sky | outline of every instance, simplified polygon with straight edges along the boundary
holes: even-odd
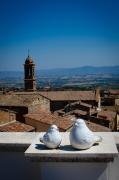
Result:
[[[23,65],[26,58],[28,54],[28,48],[30,51],[30,56],[32,56],[38,70],[42,69],[65,68],[85,66],[114,66],[119,65],[119,0],[0,0],[0,70],[12,70],[19,71],[23,70]]]

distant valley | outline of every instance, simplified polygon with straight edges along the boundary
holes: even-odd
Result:
[[[84,67],[68,68],[62,68],[52,69],[38,70],[36,71],[36,75],[46,76],[50,77],[48,76],[75,76],[79,75],[94,74],[119,74],[119,66],[104,66],[100,67],[90,66],[82,66]],[[24,73],[21,71],[0,71],[0,78],[9,77],[23,77]]]
[[[62,88],[81,89],[92,89],[96,87],[96,86],[100,86],[104,88],[115,88],[115,89],[119,88],[119,66],[109,66],[103,67],[83,66],[85,67],[69,68],[52,69],[44,70],[37,70],[36,72],[37,86],[39,88],[48,88],[50,87],[54,89],[55,88]],[[22,71],[0,71],[0,88],[8,88],[12,87],[17,88],[23,88],[24,86],[24,72]]]

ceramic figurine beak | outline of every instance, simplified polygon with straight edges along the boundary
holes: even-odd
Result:
[[[74,125],[75,126],[79,126],[79,125],[76,121]]]

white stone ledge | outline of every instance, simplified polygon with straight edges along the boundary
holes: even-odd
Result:
[[[110,133],[104,133],[106,132],[100,133],[96,133],[94,134],[102,136],[103,140],[97,145],[92,146],[90,149],[84,150],[76,150],[70,145],[69,138],[69,133],[67,132],[63,133],[61,133],[62,138],[62,142],[60,147],[56,149],[49,149],[44,146],[44,144],[40,143],[39,139],[42,135],[43,137],[43,133],[40,133],[33,142],[27,150],[26,149],[25,155],[28,159],[29,158],[34,161],[51,162],[100,162],[108,162],[113,161],[114,158],[118,156],[118,153],[113,135]]]
[[[16,149],[16,151],[20,149],[18,148],[25,147],[23,148],[28,148],[35,138],[39,135],[41,134],[37,132],[0,132],[0,151],[2,150],[6,151],[11,149],[12,151],[14,148],[14,152]],[[119,149],[119,132],[98,132],[98,134],[109,134],[107,135],[112,134],[113,138],[114,136],[115,144],[116,144],[118,149]]]
[[[0,132],[0,151],[23,151],[29,147],[29,146],[32,142],[35,137],[36,137],[37,133],[33,132]]]
[[[119,148],[119,132],[109,132],[114,136],[115,142],[116,143],[118,150]]]
[[[0,159],[1,179],[8,180],[8,179],[17,180],[25,179],[32,180],[32,179],[39,180],[39,179],[44,180],[50,180],[54,179],[61,180],[65,179],[72,180],[77,180],[81,179],[86,180],[90,179],[93,180],[115,180],[119,179],[118,166],[119,168],[119,157],[115,157],[113,163],[108,163],[112,159],[108,159],[110,155],[111,154],[106,154],[106,158],[104,155],[104,159],[97,158],[96,156],[92,159],[88,158],[87,160],[87,154],[82,160],[84,162],[81,162],[81,158],[79,160],[77,157],[73,159],[65,159],[65,162],[60,156],[58,164],[57,161],[52,163],[52,159],[49,153],[49,161],[47,156],[45,160],[43,156],[42,159],[39,163],[36,162],[32,163],[32,162],[27,160],[27,159],[24,155],[25,150],[28,148],[31,143],[35,143],[36,138],[40,138],[38,137],[43,134],[33,132],[29,133],[16,133],[0,132]],[[114,141],[114,145],[116,143],[117,147],[119,147],[119,133],[117,132],[106,132],[108,139],[110,139],[110,133],[115,139]],[[38,161],[38,158],[36,157],[35,161]],[[115,155],[114,154],[112,155],[117,156],[117,152]],[[101,135],[104,133],[98,133]],[[15,172],[13,166],[13,164],[15,168]],[[101,163],[98,162],[99,159]],[[33,160],[33,157],[30,159]],[[18,152],[16,151],[20,151],[20,153]],[[7,174],[6,172],[7,169]]]

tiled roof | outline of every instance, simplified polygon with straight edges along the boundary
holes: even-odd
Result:
[[[73,121],[70,120],[72,119],[69,119],[65,117],[66,118],[62,117],[58,117],[56,121],[53,123],[55,124],[61,129],[66,130],[70,128],[72,125],[73,127]]]
[[[49,125],[53,123],[55,118],[55,117],[49,113],[46,113],[42,111],[43,112],[35,113],[36,114],[32,113],[30,115],[30,113],[23,116],[29,118],[35,121],[38,121],[46,124],[50,124]]]
[[[101,106],[101,109],[104,111],[111,111],[115,112],[115,106],[114,105],[112,106]]]
[[[87,111],[79,110],[77,109],[73,111],[74,114],[81,115],[87,115]]]
[[[119,89],[115,89],[114,91],[114,89],[110,89],[109,92],[111,95],[119,95]]]
[[[0,95],[0,106],[24,106],[28,107],[29,105],[33,105],[35,101],[37,104],[39,100],[39,96],[40,97],[42,96],[38,93],[27,93],[23,92],[25,93],[18,93],[8,94]]]
[[[0,132],[27,132],[34,131],[34,127],[33,127],[29,125],[23,124],[25,123],[21,123],[17,121],[16,122],[1,126],[0,127]]]
[[[37,92],[23,92],[8,94],[0,94],[0,106],[28,106],[33,104],[35,100],[37,102],[39,98],[40,97],[42,96],[48,99],[55,101],[71,101],[88,100],[95,100],[95,93],[92,91],[41,91]]]
[[[110,121],[114,120],[114,119],[116,116],[116,112],[110,111],[102,111],[104,110],[98,112],[98,117],[100,118],[104,118],[105,120],[109,120]]]
[[[104,126],[94,123],[93,123],[89,121],[85,121],[87,126],[88,126],[89,129],[95,132],[109,132],[112,130]]]
[[[45,124],[52,125],[50,124],[55,124],[60,128],[64,130],[66,130],[72,126],[73,124],[73,123],[70,119],[70,118],[61,117],[50,113],[47,113],[42,111],[40,112],[39,110],[39,113],[32,114],[28,114],[23,117],[26,117],[32,119],[34,121],[38,121]]]
[[[53,101],[71,101],[86,100],[95,100],[95,93],[92,91],[43,91],[38,93],[40,93],[40,94],[44,96]]]

